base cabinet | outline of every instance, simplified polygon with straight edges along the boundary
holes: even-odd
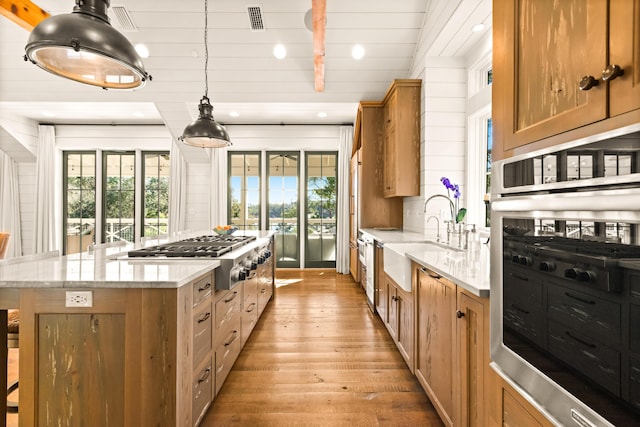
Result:
[[[413,280],[416,291],[416,359],[415,374],[444,422],[447,426],[488,426],[489,412],[485,408],[491,389],[488,379],[490,374],[489,321],[489,299],[476,296],[436,273],[413,263]]]
[[[384,274],[384,286],[387,302],[387,312],[385,325],[404,359],[412,373],[414,372],[414,333],[413,298],[412,293],[405,291],[397,284],[388,275]]]
[[[490,423],[491,427],[503,426],[508,427],[551,427],[553,424],[549,421],[496,373],[491,371],[489,381],[492,385],[492,396],[490,405],[488,406],[491,410]]]
[[[243,283],[227,291],[214,291],[214,271],[178,288],[93,288],[72,290],[92,292],[93,307],[65,307],[67,289],[19,289],[20,323],[20,426],[25,427],[48,425],[139,427],[144,426],[189,427],[198,425],[218,392],[241,350]],[[273,280],[264,280],[265,295],[272,296]],[[259,304],[256,294],[252,300],[251,304]],[[269,301],[263,297],[262,305]]]

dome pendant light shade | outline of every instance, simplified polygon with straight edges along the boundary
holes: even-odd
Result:
[[[231,145],[230,138],[224,127],[216,122],[212,116],[213,108],[207,96],[203,96],[199,105],[199,117],[185,128],[182,135],[179,140],[190,146],[206,148],[219,148],[226,147]]]
[[[83,83],[108,89],[135,89],[143,86],[151,77],[145,70],[141,59],[128,39],[110,25],[107,11],[111,0],[77,0],[72,13],[53,16],[44,20],[34,28],[30,35],[25,48],[25,59],[54,74]]]
[[[204,0],[204,37],[205,59],[204,75],[205,79],[205,93],[200,102],[199,107],[199,117],[185,128],[182,136],[177,138],[187,145],[205,148],[219,148],[231,146],[230,138],[225,128],[214,120],[212,113],[213,108],[208,97],[208,0]]]

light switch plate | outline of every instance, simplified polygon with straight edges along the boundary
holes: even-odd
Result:
[[[65,307],[92,307],[93,305],[92,291],[66,291],[66,300]]]

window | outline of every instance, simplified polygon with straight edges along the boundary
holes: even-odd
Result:
[[[229,206],[228,218],[230,218],[230,224],[241,230],[257,230],[261,229],[260,213],[261,209],[261,166],[260,168],[261,157],[260,153],[242,153],[234,152],[229,154]]]
[[[305,267],[328,268],[335,267],[336,255],[337,178],[336,166],[337,161],[337,153],[320,153],[306,154],[306,250]]]
[[[107,153],[103,153],[104,182],[103,225],[104,223],[103,241],[107,243],[120,241],[133,242],[135,237],[134,231],[135,193],[135,153]]]
[[[136,242],[143,236],[154,236],[168,233],[169,193],[169,172],[170,164],[168,152],[74,152],[63,152],[63,179],[64,205],[63,228],[66,232],[66,238],[63,244],[65,254],[85,251],[90,244],[122,241]]]
[[[300,267],[299,241],[300,237],[299,232],[298,210],[299,198],[299,153],[293,152],[269,152],[267,157],[268,185],[268,229],[276,232],[275,240],[277,260],[277,268],[296,268]]]
[[[63,157],[64,189],[64,206],[63,227],[66,237],[63,243],[65,253],[70,254],[84,251],[87,247],[95,242],[96,184],[96,153],[66,152]]]
[[[143,204],[143,222],[144,226],[142,232],[143,237],[151,237],[161,235],[168,234],[169,198],[169,168],[170,166],[169,155],[165,153],[145,153],[143,157],[143,191],[144,195]]]

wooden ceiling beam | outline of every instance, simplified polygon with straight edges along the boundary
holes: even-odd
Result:
[[[0,0],[0,14],[6,17],[15,23],[27,30],[30,31],[43,20],[49,17],[50,14],[31,1],[27,0]]]
[[[314,57],[314,70],[315,92],[324,92],[324,76],[325,66],[324,62],[325,56],[325,42],[326,20],[326,0],[312,0],[313,41]]]

